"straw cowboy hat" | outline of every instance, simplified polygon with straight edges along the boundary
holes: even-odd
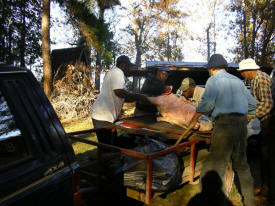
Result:
[[[243,60],[239,63],[239,67],[238,71],[253,70],[257,70],[261,68],[255,63],[255,62],[252,58],[248,58],[248,59]]]

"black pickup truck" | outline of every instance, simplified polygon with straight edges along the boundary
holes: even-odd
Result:
[[[9,66],[0,66],[0,186],[0,205],[79,205],[79,174],[78,170],[79,166],[76,162],[74,152],[71,144],[55,112],[34,75],[28,69]]]

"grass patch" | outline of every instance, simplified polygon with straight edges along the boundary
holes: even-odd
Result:
[[[64,128],[67,133],[71,132],[84,130],[93,129],[93,126],[91,118],[86,118],[88,119],[72,120],[67,120],[61,121],[62,124]]]
[[[72,146],[74,150],[76,157],[77,161],[81,162],[95,156],[96,154],[96,146],[91,145],[76,141],[71,140]],[[62,124],[64,128],[67,133],[84,130],[93,129],[93,125],[91,119],[89,118],[82,120],[77,120],[63,121]],[[78,135],[78,137],[79,137],[94,141],[97,141],[97,137],[96,137],[95,133],[90,134]]]
[[[154,197],[149,205],[150,206],[186,206],[191,198],[197,194],[198,192],[199,194],[199,185],[184,184],[184,185],[177,189],[173,191],[163,195],[157,196]]]

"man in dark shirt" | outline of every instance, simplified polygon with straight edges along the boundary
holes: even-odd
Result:
[[[156,96],[160,95],[164,92],[165,86],[165,82],[168,76],[169,71],[169,67],[167,66],[161,66],[158,70],[155,76],[153,75],[149,75],[142,86],[141,93],[147,96]],[[148,103],[144,104],[145,103],[141,104],[140,102],[136,102],[136,108],[134,114],[136,116],[150,115],[154,115],[158,112],[156,106],[152,104]]]

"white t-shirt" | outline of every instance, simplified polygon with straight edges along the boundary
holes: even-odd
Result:
[[[93,107],[92,105],[91,117],[94,119],[102,121],[114,122],[118,117],[121,111],[122,107],[124,103],[124,98],[119,98],[119,97],[115,95],[114,90],[117,89],[125,89],[125,78],[124,74],[122,70],[116,67],[115,67],[108,72],[104,78],[100,93],[98,97],[94,102]]]

